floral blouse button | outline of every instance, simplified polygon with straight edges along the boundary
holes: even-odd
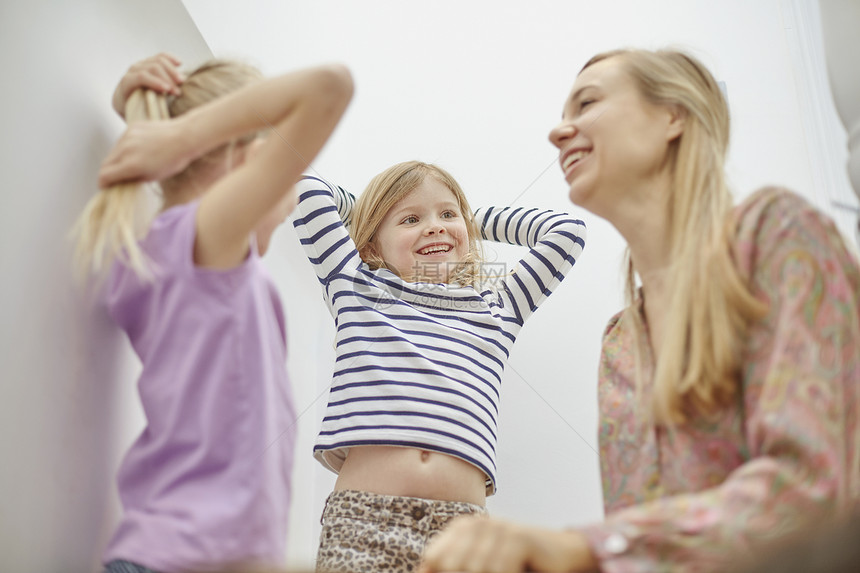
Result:
[[[604,548],[608,553],[615,554],[620,554],[627,550],[629,546],[628,540],[621,534],[617,533],[612,533],[604,540]]]

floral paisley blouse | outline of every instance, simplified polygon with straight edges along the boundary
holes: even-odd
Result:
[[[736,208],[740,223],[735,247],[737,262],[757,298],[770,304],[767,316],[751,327],[737,408],[726,408],[715,420],[690,422],[670,432],[636,416],[633,322],[622,312],[612,318],[605,332],[599,376],[600,446],[605,522],[582,529],[603,571],[617,573],[669,571],[722,571],[756,547],[820,519],[860,508],[860,268],[832,223],[800,197],[783,189],[765,188],[756,193]],[[654,363],[646,344],[641,357],[644,396],[652,383]]]

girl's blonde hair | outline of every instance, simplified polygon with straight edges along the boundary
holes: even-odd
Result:
[[[145,185],[137,183],[121,183],[99,191],[87,204],[75,224],[73,233],[77,238],[75,252],[75,266],[80,276],[101,276],[115,259],[120,259],[144,279],[151,276],[148,262],[138,243],[148,230],[152,211],[144,207]],[[212,60],[187,75],[179,96],[165,96],[147,89],[136,89],[127,100],[125,106],[125,117],[128,122],[165,119],[176,117],[261,78],[260,72],[252,66],[237,62]],[[160,184],[165,194],[194,181],[194,177],[209,167],[214,161],[223,159],[236,145],[245,143],[255,136],[250,136],[222,146],[193,161],[185,170]]]
[[[483,257],[478,243],[479,231],[473,217],[471,208],[460,186],[448,172],[437,166],[417,161],[407,161],[393,166],[374,177],[356,201],[352,214],[350,234],[362,259],[371,269],[390,268],[379,254],[374,242],[375,235],[382,221],[393,206],[416,188],[428,177],[432,177],[452,191],[457,201],[462,216],[466,224],[468,239],[468,250],[464,261],[460,261],[455,271],[449,274],[448,283],[477,287],[481,284],[481,264]],[[400,277],[406,280],[418,280],[418,277]]]
[[[653,104],[675,106],[685,114],[683,133],[672,142],[669,150],[672,179],[667,201],[669,237],[672,263],[664,282],[671,291],[672,309],[666,316],[664,336],[656,360],[652,410],[656,421],[670,425],[683,422],[696,415],[708,416],[737,400],[745,340],[751,323],[766,313],[766,306],[754,297],[736,265],[732,246],[737,223],[733,215],[733,199],[726,183],[724,167],[729,141],[729,109],[720,88],[708,70],[697,59],[678,51],[619,50],[595,55],[582,69],[608,58],[617,58],[637,84],[642,96]],[[627,313],[633,320],[637,331],[637,364],[645,327],[636,300],[634,267],[628,248],[626,285]]]

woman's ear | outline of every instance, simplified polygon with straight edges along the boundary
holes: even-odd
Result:
[[[687,115],[686,109],[678,105],[667,105],[668,117],[667,129],[666,133],[668,142],[675,140],[683,134]]]

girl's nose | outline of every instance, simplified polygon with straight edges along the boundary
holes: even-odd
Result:
[[[436,221],[429,223],[425,230],[425,234],[430,235],[439,234],[443,234],[446,232],[444,226],[440,223]]]

